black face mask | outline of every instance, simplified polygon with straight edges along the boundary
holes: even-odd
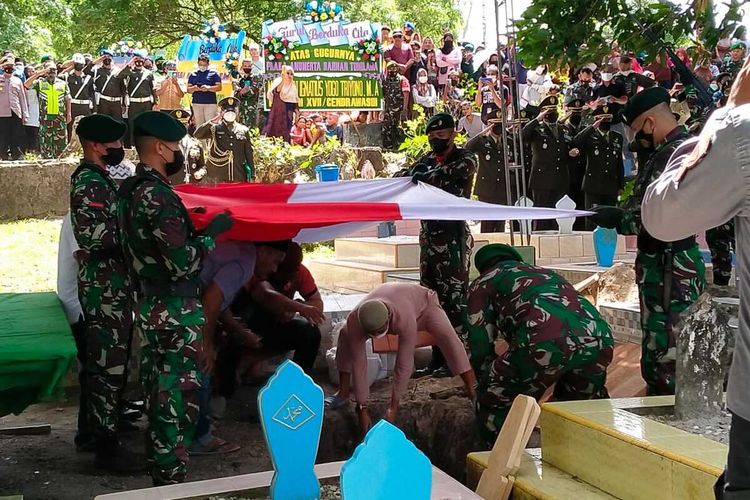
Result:
[[[80,71],[83,69],[84,65],[85,64],[79,63],[75,63],[74,66],[74,70],[76,71]]]
[[[444,43],[443,48],[440,50],[446,55],[453,51],[454,46],[452,40],[445,40]]]
[[[609,131],[611,128],[612,123],[609,121],[602,121],[599,125],[600,130],[603,131]]]
[[[12,74],[14,70],[14,68],[9,66],[10,67],[4,67],[3,69],[4,73],[8,74]]]
[[[448,148],[450,139],[434,138],[429,139],[429,143],[433,152],[438,155],[443,154]]]
[[[570,124],[576,126],[580,125],[582,119],[582,115],[578,113],[574,113],[570,116],[569,120]]]
[[[109,66],[112,62],[112,60],[108,58],[103,60],[103,65],[105,66]]]
[[[492,133],[497,136],[502,136],[503,132],[503,128],[502,124],[497,124],[492,127]]]
[[[174,156],[174,160],[165,164],[165,170],[168,176],[173,175],[181,171],[184,167],[185,159],[181,149],[172,150]]]
[[[553,123],[557,122],[558,118],[558,113],[556,112],[552,112],[545,116],[544,120],[548,123]]]
[[[246,74],[250,74],[252,72],[252,68],[243,68],[243,72]]]
[[[109,166],[116,166],[123,162],[125,155],[124,149],[121,147],[119,148],[107,148],[107,153],[102,156],[102,160]]]
[[[143,62],[135,62],[134,66],[138,69],[142,68],[144,64]]]
[[[638,151],[649,151],[655,149],[655,145],[653,139],[653,133],[649,134],[644,132],[643,128],[637,132],[634,137],[635,141],[634,141],[638,146]]]

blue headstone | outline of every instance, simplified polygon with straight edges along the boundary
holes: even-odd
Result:
[[[275,500],[314,500],[320,498],[320,485],[314,471],[314,465],[317,454],[323,419],[323,390],[294,362],[287,360],[278,367],[275,373],[258,394],[258,403],[261,425],[272,460],[275,472],[271,486],[270,497]]]
[[[341,487],[342,497],[347,500],[429,500],[431,496],[432,467],[428,458],[407,439],[401,430],[384,420],[380,420],[367,434],[363,443],[358,446],[353,455],[343,466],[341,472]]]
[[[593,239],[597,265],[603,267],[611,267],[613,264],[616,251],[618,234],[616,230],[601,227],[597,227],[593,232]]]

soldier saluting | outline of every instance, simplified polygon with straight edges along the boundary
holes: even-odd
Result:
[[[139,114],[153,109],[157,109],[157,99],[153,73],[149,70],[144,68],[145,61],[149,55],[143,48],[134,52],[134,56],[127,66],[122,69],[120,73],[123,78],[127,78],[125,102],[128,108],[128,125],[131,143],[133,138],[134,120]]]
[[[95,94],[94,96],[96,109],[98,113],[107,115],[118,120],[122,120],[124,104],[123,98],[124,94],[124,76],[113,65],[113,53],[107,49],[101,51],[101,66],[96,67],[93,71],[92,75]]]
[[[567,193],[569,186],[569,168],[568,161],[569,157],[577,157],[579,153],[578,148],[571,148],[571,139],[569,132],[563,124],[558,122],[558,96],[548,96],[540,104],[541,111],[538,117],[527,124],[522,131],[523,141],[531,144],[532,156],[532,168],[529,184],[535,206],[540,207],[554,208],[556,203]],[[537,230],[550,230],[555,229],[555,221],[537,221]]]
[[[595,122],[574,137],[573,144],[585,153],[585,174],[581,184],[585,197],[585,207],[591,207],[597,205],[616,205],[618,196],[624,185],[624,166],[621,153],[623,138],[621,134],[611,130],[612,118],[611,109],[607,104],[594,109],[593,115]],[[592,220],[586,219],[586,230],[594,230],[595,226]]]
[[[206,153],[206,168],[207,172],[203,182],[211,183],[252,181],[254,177],[253,164],[253,151],[249,135],[249,129],[244,125],[237,123],[237,110],[241,100],[234,97],[226,97],[217,104],[221,111],[214,119],[199,126],[195,132],[195,138],[208,141],[208,147]]]

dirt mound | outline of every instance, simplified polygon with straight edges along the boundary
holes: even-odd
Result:
[[[638,290],[636,280],[635,272],[632,264],[618,262],[606,271],[600,274],[598,284],[598,291],[597,300],[599,304],[606,302],[638,303]]]

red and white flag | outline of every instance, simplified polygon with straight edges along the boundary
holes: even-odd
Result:
[[[435,187],[423,183],[413,184],[410,178],[362,180],[297,184],[271,184],[239,183],[204,186],[193,184],[179,185],[175,189],[187,208],[196,227],[201,229],[218,213],[229,209],[236,223],[227,234],[230,239],[253,241],[267,241],[290,239],[300,242],[326,241],[353,233],[379,222],[402,220],[526,220],[551,219],[584,216],[589,212],[528,207],[515,207],[485,203],[455,196]],[[192,212],[197,207],[205,208],[205,213]]]

